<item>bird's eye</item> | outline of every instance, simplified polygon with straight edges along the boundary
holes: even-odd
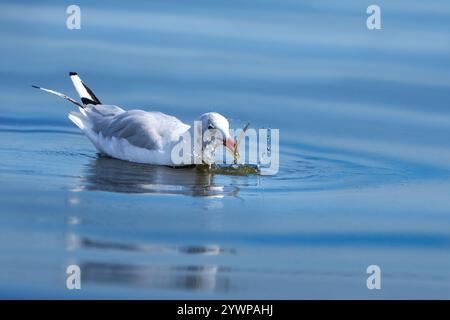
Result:
[[[214,129],[214,126],[211,124],[209,124],[208,129]]]

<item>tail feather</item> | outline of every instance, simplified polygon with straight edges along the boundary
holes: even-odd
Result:
[[[83,82],[76,72],[70,72],[69,74],[74,86],[80,97],[83,104],[87,105],[88,104],[94,104],[92,105],[102,104],[100,100],[96,97],[92,90]]]
[[[85,124],[83,121],[82,116],[81,114],[74,112],[69,112],[68,118],[76,125],[82,130],[84,130],[86,129]]]
[[[58,96],[74,104],[83,109],[86,107],[82,104],[81,104],[74,99],[66,95],[50,89],[48,89],[34,85],[31,86],[34,88],[36,88],[41,90]]]

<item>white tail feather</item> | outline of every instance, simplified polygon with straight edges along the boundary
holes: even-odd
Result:
[[[69,119],[82,130],[84,131],[86,128],[82,119],[81,118],[81,114],[79,114],[75,112],[70,112],[68,116]]]
[[[86,85],[81,79],[78,75],[78,74],[74,72],[70,72],[70,77],[75,88],[80,97],[83,104],[101,104],[100,100],[97,98],[90,88],[86,86]]]

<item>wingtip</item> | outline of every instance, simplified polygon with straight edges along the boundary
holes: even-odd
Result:
[[[79,75],[75,72],[69,72],[69,75],[72,76]]]

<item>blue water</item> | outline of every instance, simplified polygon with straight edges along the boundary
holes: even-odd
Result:
[[[450,298],[450,4],[446,1],[376,1],[382,11],[382,30],[369,31],[366,27],[368,1],[207,1],[162,1],[118,2],[77,1],[82,13],[81,31],[66,29],[66,5],[56,1],[1,1],[0,6],[0,294],[2,298],[354,298]],[[76,70],[103,102],[133,108],[164,111],[188,122],[211,110],[227,115],[235,129],[250,121],[254,128],[280,128],[280,170],[276,176],[238,176],[210,175],[190,169],[174,169],[134,164],[99,156],[91,144],[66,117],[72,107],[64,101],[31,88],[33,83],[76,96],[67,73]],[[66,267],[72,264],[81,266],[82,290],[66,290]],[[367,266],[379,265],[382,272],[382,290],[367,290]]]

